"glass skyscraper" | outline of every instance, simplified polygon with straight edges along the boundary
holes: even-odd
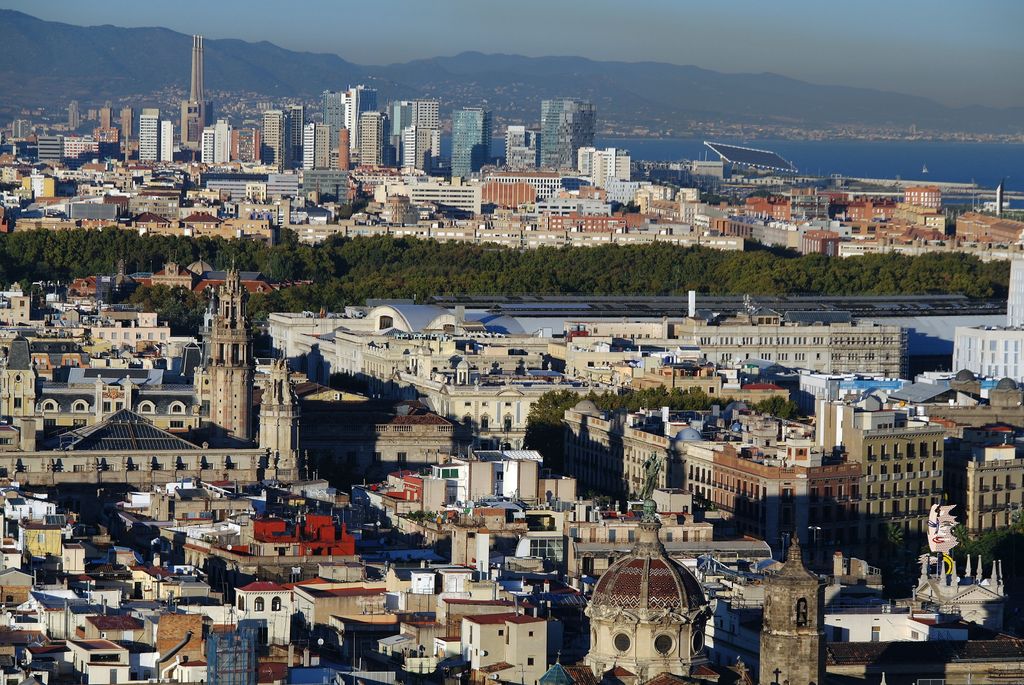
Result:
[[[345,110],[344,93],[325,90],[321,96],[321,102],[323,119],[323,123],[330,127],[330,146],[335,150],[338,145],[338,131],[345,126]]]
[[[593,145],[596,125],[596,109],[592,103],[572,98],[542,100],[541,111],[541,145],[540,163],[542,168],[556,170],[576,168],[578,148]]]
[[[490,159],[490,146],[492,130],[492,113],[477,107],[453,111],[451,176],[465,177],[481,169]]]

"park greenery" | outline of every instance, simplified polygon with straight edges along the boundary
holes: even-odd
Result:
[[[317,245],[301,244],[294,233],[283,229],[280,243],[271,247],[255,241],[144,235],[113,227],[101,230],[26,231],[0,235],[0,283],[67,282],[76,277],[113,273],[119,260],[124,260],[127,272],[153,272],[172,261],[184,266],[200,258],[223,270],[234,264],[238,269],[256,271],[287,285],[278,291],[252,295],[249,309],[257,320],[271,311],[338,310],[347,305],[362,305],[369,298],[405,298],[423,301],[436,294],[508,294],[681,295],[691,289],[714,295],[824,294],[828,295],[958,293],[981,298],[1006,296],[1009,266],[1004,262],[984,263],[974,257],[952,252],[917,256],[871,255],[842,259],[764,249],[736,252],[661,244],[649,245],[515,249],[496,246],[386,237],[333,238]],[[182,327],[196,320],[197,303],[190,299],[179,303],[181,293],[156,292],[136,294],[136,303],[156,305],[157,311]]]

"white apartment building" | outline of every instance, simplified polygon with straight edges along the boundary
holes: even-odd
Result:
[[[139,121],[139,161],[158,161],[160,157],[160,135],[161,131],[159,110],[147,108],[142,111]]]
[[[958,370],[966,369],[978,376],[986,376],[994,378],[1008,377],[1016,381],[1024,380],[1024,360],[1020,357],[1024,346],[1024,328],[982,327],[956,327],[954,337],[953,369]]]
[[[200,147],[201,155],[201,161],[205,164],[213,164],[215,159],[215,139],[216,135],[213,127],[207,127],[202,130]]]
[[[631,181],[631,160],[628,151],[618,148],[612,148],[598,149],[594,147],[581,147],[577,153],[577,170],[584,176],[591,178],[595,186],[604,187],[608,181],[614,180],[625,181]]]
[[[173,161],[174,145],[174,126],[172,121],[168,120],[164,120],[160,122],[159,146],[159,161]]]

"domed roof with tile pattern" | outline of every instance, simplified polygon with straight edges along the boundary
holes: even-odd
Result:
[[[1016,382],[1008,377],[1004,377],[998,381],[995,387],[996,390],[1017,390],[1018,386]]]
[[[687,568],[668,557],[658,538],[658,524],[640,523],[636,545],[631,552],[611,566],[600,578],[596,586],[590,603],[592,607],[608,606],[624,609],[666,610],[684,613],[706,606],[707,602],[700,584]]]

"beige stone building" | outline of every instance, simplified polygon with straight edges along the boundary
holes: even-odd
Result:
[[[685,424],[664,423],[658,418],[601,411],[591,400],[583,400],[565,412],[565,454],[566,470],[577,478],[582,492],[592,491],[615,496],[624,496],[637,492],[641,488],[644,476],[643,464],[652,454],[658,456],[665,465],[659,473],[657,487],[664,488],[680,487],[683,483],[683,464],[678,442],[702,438],[699,433]]]
[[[470,665],[470,682],[480,685],[495,680],[518,685],[537,685],[540,677],[547,669],[547,647],[548,627],[546,619],[516,613],[506,614],[484,614],[463,617],[461,633],[462,656]],[[497,679],[490,677],[497,674]]]
[[[931,505],[942,501],[944,489],[944,459],[946,428],[910,417],[902,410],[883,409],[879,401],[874,397],[866,399],[863,408],[840,402],[820,404],[818,414],[818,443],[825,451],[841,448],[849,462],[861,464],[862,472],[860,515],[864,540],[885,541],[889,524],[901,525],[907,539],[923,539],[927,531],[927,521]]]
[[[1017,443],[971,445],[969,443],[947,455],[945,471],[947,487],[951,502],[958,505],[954,513],[973,535],[995,530],[1008,525],[1024,514],[1024,457]],[[1002,426],[1004,433],[1012,437],[1012,431]]]
[[[97,318],[84,324],[83,327],[94,342],[108,341],[114,349],[140,350],[155,347],[161,343],[166,343],[171,336],[170,327],[165,323],[159,323],[156,312],[145,312],[115,309],[106,309],[101,311]]]
[[[735,366],[748,359],[762,359],[793,367],[828,373],[865,373],[895,377],[905,375],[907,356],[907,332],[899,326],[856,322],[845,318],[837,322],[825,322],[819,313],[792,312],[785,316],[762,307],[748,315],[708,320],[698,318],[670,319],[649,322],[575,321],[566,323],[567,330],[585,333],[591,345],[621,339],[669,349],[677,347],[695,347],[708,362],[721,366]]]

